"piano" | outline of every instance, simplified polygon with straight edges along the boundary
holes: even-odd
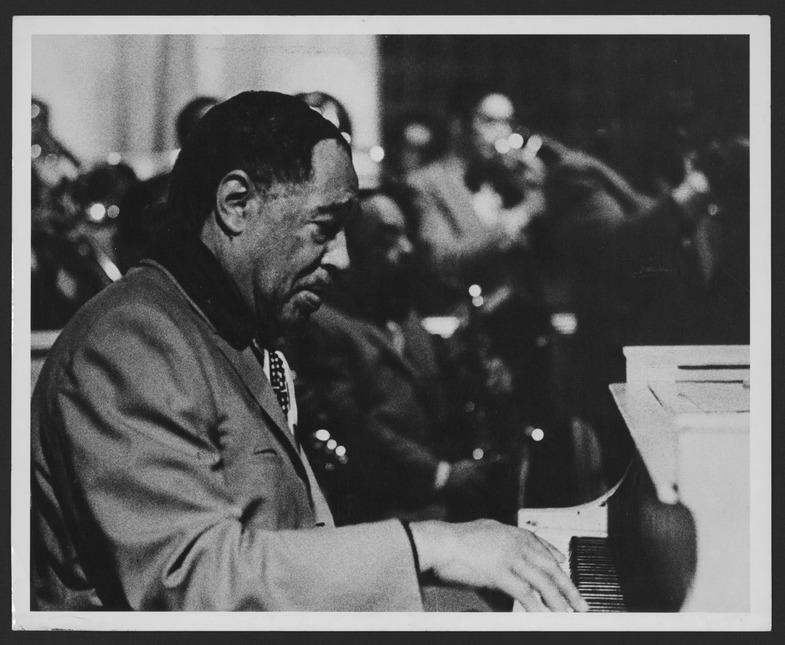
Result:
[[[564,565],[593,611],[658,611],[745,612],[750,610],[750,535],[749,346],[680,346],[676,347],[625,347],[626,383],[610,385],[611,393],[635,443],[636,451],[621,480],[598,499],[573,507],[520,509],[517,524],[538,534],[569,556]]]

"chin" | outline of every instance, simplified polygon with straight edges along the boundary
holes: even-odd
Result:
[[[304,310],[298,309],[293,309],[293,310],[285,313],[281,320],[281,327],[285,334],[296,332],[309,322],[311,315],[317,310],[313,309]]]

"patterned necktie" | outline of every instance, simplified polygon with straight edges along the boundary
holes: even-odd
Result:
[[[279,354],[275,351],[268,351],[269,361],[269,368],[271,385],[285,416],[288,416],[290,404],[286,376],[283,362]]]

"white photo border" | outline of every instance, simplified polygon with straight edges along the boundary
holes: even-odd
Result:
[[[301,631],[322,630],[573,631],[705,631],[767,630],[771,628],[771,294],[771,53],[769,17],[749,15],[521,16],[17,16],[13,18],[12,125],[12,367],[12,501],[11,505],[12,589],[13,629],[134,630],[254,630]],[[751,611],[743,614],[676,613],[672,614],[466,614],[263,612],[137,612],[49,612],[29,611],[30,493],[30,186],[29,159],[32,36],[47,34],[303,34],[435,34],[504,34],[749,35],[750,51],[751,243],[752,247],[751,286],[751,531]]]

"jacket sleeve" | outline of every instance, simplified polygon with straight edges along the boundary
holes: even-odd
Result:
[[[674,201],[668,197],[655,200],[639,195],[632,196],[620,192],[595,172],[566,165],[555,169],[549,177],[546,189],[550,212],[562,224],[561,229],[567,233],[562,242],[578,264],[589,271],[611,271],[621,275],[632,275],[646,268],[664,263],[662,258],[677,248],[683,236],[690,233],[685,218]]]
[[[618,191],[594,172],[568,166],[556,169],[548,179],[549,205],[557,233],[555,242],[565,256],[585,322],[590,317],[594,337],[604,338],[614,345],[650,343],[671,344],[680,336],[682,327],[689,324],[685,316],[684,294],[688,285],[694,282],[689,254],[682,243],[691,233],[689,220],[672,198],[666,196],[656,200],[639,195],[628,195]]]
[[[133,610],[421,610],[421,602],[410,543],[403,528],[395,521],[341,528],[288,529],[281,519],[281,530],[261,530],[245,521],[253,510],[235,503],[225,482],[216,443],[213,397],[203,362],[175,321],[137,306],[103,316],[88,332],[89,340],[65,359],[47,394],[47,417],[42,428],[45,458],[61,465],[62,478],[52,490],[68,488],[68,495],[60,495],[59,504],[64,504],[90,577],[102,581],[98,588],[117,588]]]

